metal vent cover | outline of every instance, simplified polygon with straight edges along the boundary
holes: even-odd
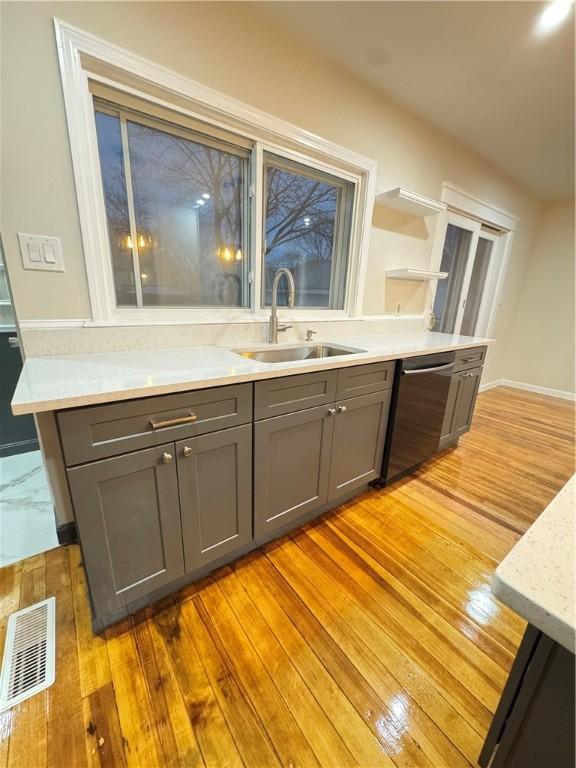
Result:
[[[55,597],[51,597],[14,613],[9,617],[0,678],[0,712],[10,708],[52,685],[55,679]]]

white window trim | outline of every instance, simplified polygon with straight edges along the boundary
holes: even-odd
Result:
[[[89,74],[82,66],[81,55],[85,55],[189,99],[190,109],[174,104],[91,72],[91,78],[204,121],[254,139],[256,143],[254,155],[258,172],[253,177],[256,199],[262,193],[262,152],[268,151],[352,181],[356,186],[348,265],[348,279],[344,310],[302,308],[282,313],[295,320],[359,317],[362,313],[372,212],[374,203],[377,163],[372,160],[176,73],[55,18],[55,30],[77,194],[93,324],[152,324],[169,322],[224,323],[266,319],[269,313],[260,307],[262,265],[259,256],[262,252],[262,205],[258,205],[252,235],[255,279],[252,283],[253,308],[157,308],[149,310],[140,308],[117,308],[102,189],[93,104],[88,84]],[[211,109],[212,117],[206,118],[205,109]],[[264,132],[267,140],[260,140]]]
[[[431,270],[438,271],[441,261],[447,225],[451,214],[459,214],[469,219],[486,224],[503,232],[498,238],[496,254],[501,262],[494,284],[494,291],[491,297],[483,300],[481,311],[485,337],[491,337],[494,332],[498,311],[502,303],[502,295],[515,231],[519,220],[517,216],[493,203],[480,199],[473,193],[445,180],[442,185],[441,201],[447,204],[447,211],[438,217],[434,235],[431,257]],[[433,280],[429,287],[429,307],[428,322],[433,309],[437,283]]]

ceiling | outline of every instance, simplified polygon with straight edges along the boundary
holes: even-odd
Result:
[[[535,33],[536,23],[545,5],[539,2],[478,2],[474,0],[455,2],[281,2],[257,3],[271,16],[324,53],[401,104],[467,145],[542,199],[560,199],[573,195],[574,145],[574,9],[563,25],[541,37]]]

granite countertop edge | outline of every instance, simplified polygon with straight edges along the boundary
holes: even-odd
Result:
[[[575,543],[576,521],[575,511],[576,488],[576,475],[574,475],[556,496],[498,566],[492,580],[492,592],[499,600],[572,653],[576,653],[576,638],[575,571]]]
[[[12,412],[16,415],[46,412],[118,401],[268,379],[294,374],[341,368],[488,345],[494,343],[492,339],[456,336],[431,332],[414,334],[391,334],[387,336],[348,336],[314,340],[310,345],[326,343],[366,350],[356,354],[274,364],[260,362],[237,355],[234,350],[271,349],[270,345],[259,343],[228,346],[193,346],[177,348],[38,357],[26,358],[12,401]],[[273,346],[278,349],[298,346],[306,342],[295,341]]]

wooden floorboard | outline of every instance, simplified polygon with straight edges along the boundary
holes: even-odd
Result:
[[[524,621],[493,599],[489,585],[494,568],[574,472],[574,405],[569,402],[499,387],[479,396],[473,427],[458,445],[423,465],[415,475],[382,490],[371,490],[323,517],[121,623],[100,636],[93,636],[79,546],[63,547],[0,570],[0,644],[9,613],[54,593],[57,598],[57,680],[53,687],[0,716],[0,767],[195,766],[199,768],[299,766],[356,766],[392,768],[453,768],[474,766],[524,628]]]

